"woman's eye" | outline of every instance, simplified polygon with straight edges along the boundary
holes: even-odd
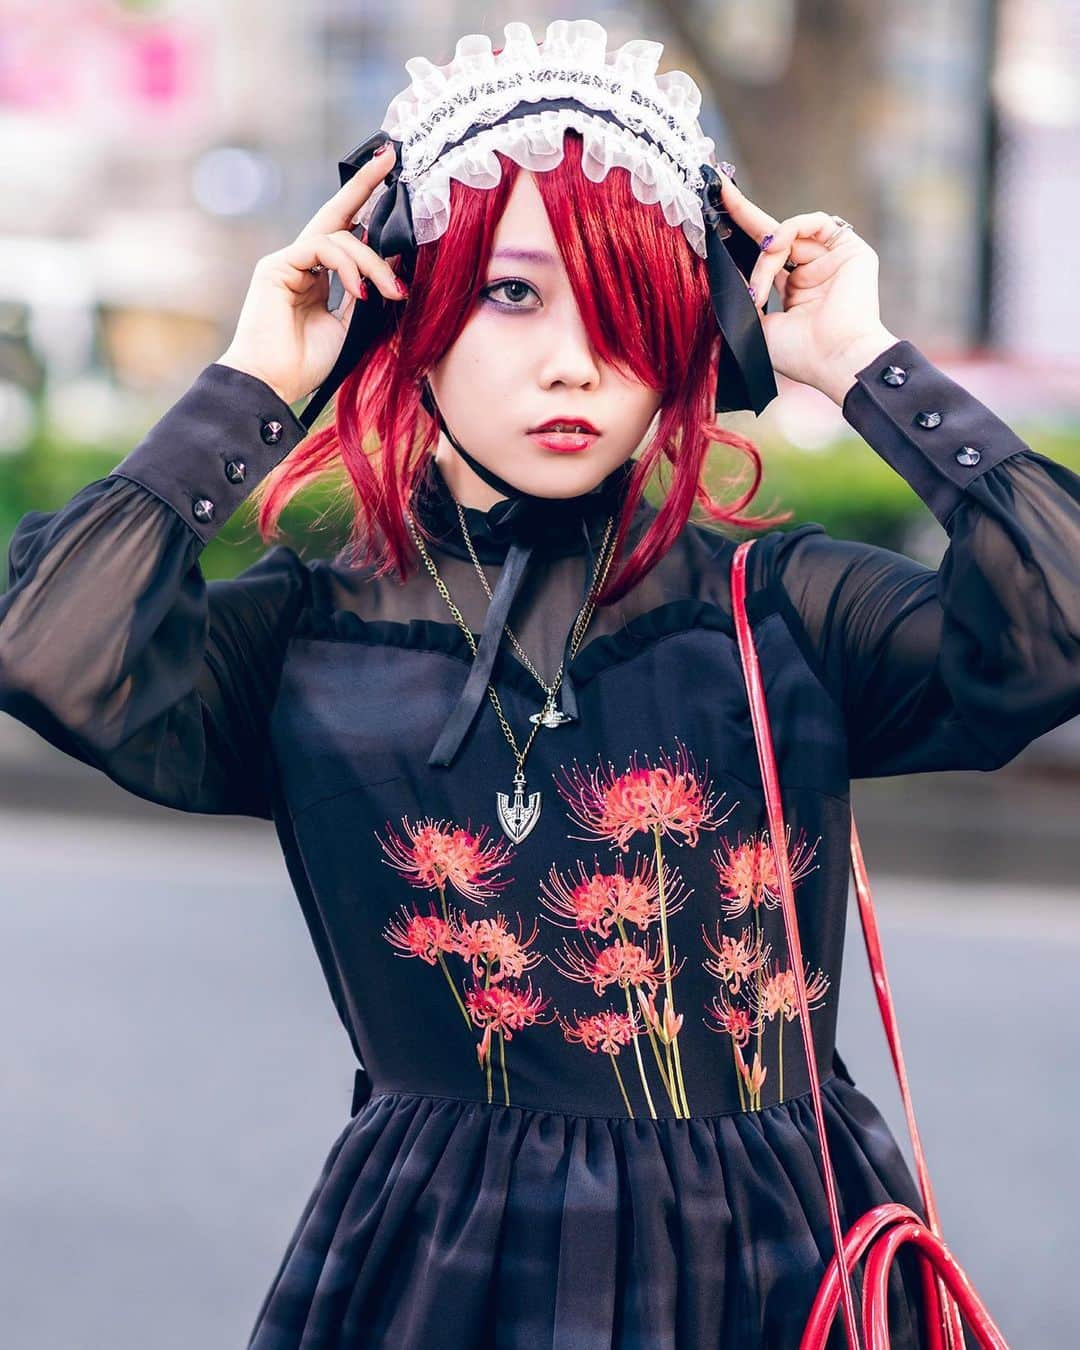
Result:
[[[507,301],[493,301],[502,308],[535,308],[535,306],[526,306],[516,302],[524,298],[529,291],[539,299],[536,291],[530,284],[518,279],[512,279],[486,287],[482,291],[485,300],[501,290],[506,293]]]

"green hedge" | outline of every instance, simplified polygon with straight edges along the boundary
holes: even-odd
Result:
[[[913,525],[933,518],[904,480],[860,439],[851,434],[824,449],[806,450],[755,438],[765,460],[765,473],[751,509],[762,514],[791,509],[793,516],[783,529],[808,521],[820,522],[835,537],[862,539],[900,550]],[[115,448],[73,450],[41,438],[17,454],[0,459],[0,536],[5,562],[12,528],[26,511],[57,509],[84,485],[109,473],[124,455]],[[339,513],[321,522],[316,519],[331,508],[341,480],[315,485],[290,504],[281,520],[282,541],[299,549],[308,557],[325,556],[346,543],[348,526]],[[233,577],[266,551],[255,525],[253,505],[245,502],[201,555],[206,577]],[[1080,426],[1065,427],[1017,426],[1016,430],[1032,448],[1080,472]],[[710,491],[723,499],[719,476],[740,470],[743,457],[718,450],[709,478]]]
[[[934,518],[904,479],[861,439],[851,434],[821,450],[796,449],[785,443],[768,444],[758,441],[766,465],[755,505],[762,510],[793,510],[794,516],[785,529],[803,521],[819,521],[834,536],[869,541],[897,549],[916,523]],[[1080,472],[1080,422],[1067,428],[1017,424],[1013,430],[1035,450]]]

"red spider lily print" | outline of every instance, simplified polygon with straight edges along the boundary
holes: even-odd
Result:
[[[492,1100],[491,1077],[491,1038],[493,1030],[498,1032],[500,1045],[500,1058],[505,1104],[511,1105],[504,1044],[513,1038],[513,1034],[525,1027],[554,1020],[555,1014],[547,1018],[541,1017],[551,1001],[538,992],[534,994],[530,980],[526,980],[524,988],[515,988],[506,983],[495,983],[489,986],[474,985],[466,992],[465,1001],[470,1017],[484,1032],[476,1053],[482,1067],[486,1066],[488,1101]]]
[[[556,916],[551,921],[561,927],[593,932],[603,937],[609,937],[614,928],[625,941],[625,927],[629,924],[643,931],[660,920],[660,893],[655,860],[639,854],[631,874],[627,875],[622,858],[617,858],[612,871],[603,871],[595,857],[591,875],[583,862],[577,862],[578,880],[566,881],[552,865],[548,878],[540,882],[540,903]],[[681,909],[688,898],[676,869],[670,869],[666,878],[666,908],[669,915]]]
[[[459,1010],[471,1035],[472,1025],[446,961],[446,954],[457,952],[457,915],[444,918],[436,914],[432,902],[430,915],[422,915],[415,908],[410,912],[403,905],[401,918],[389,922],[383,930],[383,936],[402,956],[418,958],[430,965],[439,965]]]
[[[543,960],[542,952],[528,952],[528,947],[537,938],[538,926],[534,919],[533,929],[528,938],[523,937],[523,926],[521,915],[517,915],[517,934],[511,932],[506,917],[500,913],[492,919],[482,919],[470,922],[462,920],[457,924],[455,949],[457,954],[469,961],[474,975],[478,980],[490,970],[490,983],[497,984],[508,978],[519,978],[528,970]]]
[[[710,939],[706,930],[702,928],[703,941],[714,957],[701,963],[708,972],[723,981],[733,995],[739,994],[743,982],[763,967],[771,952],[771,944],[765,944],[763,948],[760,932],[755,938],[748,928],[744,928],[738,938],[722,934],[717,922],[715,943]]]
[[[547,958],[567,978],[584,983],[591,983],[598,995],[613,985],[626,989],[644,986],[654,993],[662,978],[662,971],[657,968],[663,956],[659,948],[650,953],[647,942],[640,944],[619,939],[607,946],[598,947],[584,936],[580,941],[584,951],[565,941],[563,956],[567,966],[562,966],[552,957]]]
[[[723,908],[725,918],[740,918],[751,906],[756,911],[761,906],[772,909],[781,905],[780,884],[768,831],[764,829],[759,836],[752,835],[746,842],[739,841],[733,846],[726,838],[714,852],[713,859],[720,893],[727,901]],[[790,846],[790,826],[786,841],[793,886],[817,866],[812,860],[820,838],[808,848],[802,835],[793,851]]]
[[[644,833],[651,839],[655,868],[663,977],[672,1025],[678,1020],[673,987],[674,972],[668,934],[669,898],[662,839],[697,848],[701,831],[717,829],[738,805],[737,801],[721,815],[718,805],[726,793],[715,794],[709,781],[707,760],[701,772],[685,745],[677,740],[675,754],[660,750],[656,766],[646,757],[642,766],[635,750],[621,773],[610,763],[586,771],[575,760],[572,768],[553,775],[556,788],[565,801],[573,818],[588,831],[587,837],[604,838],[625,854],[635,834]],[[661,1063],[655,1036],[650,1035],[662,1079],[677,1116],[688,1117],[690,1112],[682,1068],[678,1032],[664,1044],[666,1065]]]
[[[702,937],[711,955],[702,962],[704,969],[723,983],[723,992],[706,1005],[706,1026],[731,1038],[741,1102],[747,1110],[744,1087],[749,1095],[749,1109],[760,1109],[760,1090],[768,1071],[763,1061],[764,1024],[781,1012],[777,1051],[780,1101],[784,1099],[783,1020],[790,1020],[796,1010],[794,972],[767,971],[772,946],[763,941],[760,911],[782,906],[779,876],[767,829],[744,840],[739,836],[734,844],[725,838],[713,852],[712,860],[725,919],[735,919],[752,910],[755,929],[743,928],[737,938],[724,934],[718,921],[714,940],[703,926]],[[802,831],[792,848],[790,827],[785,828],[785,845],[793,886],[818,867],[814,859],[820,837],[809,846]],[[828,988],[827,978],[819,971],[807,987],[816,1007]],[[754,1034],[757,1040],[752,1067],[747,1067],[742,1051]]]
[[[437,914],[422,915],[415,908],[410,912],[402,905],[402,917],[397,922],[391,921],[384,930],[384,936],[405,955],[419,958],[433,966],[441,955],[457,951],[457,939],[454,926]]]
[[[642,1031],[635,1023],[633,1016],[607,1009],[590,1015],[581,1016],[575,1011],[572,1021],[559,1017],[566,1041],[582,1043],[592,1053],[604,1052],[608,1055],[629,1116],[634,1119],[634,1114],[616,1058],[624,1046],[630,1044]]]
[[[605,946],[599,946],[590,938],[583,935],[574,943],[565,939],[561,954],[564,965],[549,955],[548,960],[565,977],[577,982],[591,984],[598,995],[615,986],[623,990],[629,1018],[633,1021],[635,1016],[630,990],[634,989],[640,997],[646,990],[650,998],[646,1006],[656,1013],[652,998],[663,979],[664,950],[654,942],[652,951],[646,938],[639,944],[622,937]],[[669,1063],[665,1066],[660,1054],[655,1025],[647,1020],[646,1028],[662,1084],[678,1113],[679,1101],[671,1076],[670,1041],[664,1044]],[[635,1043],[635,1053],[640,1080],[650,1115],[656,1119],[656,1111],[639,1046]],[[676,1035],[682,1023],[672,1013],[667,1022]],[[684,963],[680,962],[671,972],[675,975]]]
[[[743,1088],[750,1085],[742,1050],[748,1043],[758,1024],[757,1016],[746,1007],[732,1002],[725,988],[705,1009],[712,1022],[705,1018],[706,1022],[712,1029],[730,1037],[742,1110],[754,1109],[757,1104],[755,1096],[764,1080],[764,1071],[756,1075],[757,1087],[751,1089],[749,1108]],[[760,1067],[760,1057],[756,1056],[755,1063]]]
[[[762,977],[755,997],[759,1026],[778,1017],[778,1056],[780,1093],[783,1098],[783,1031],[785,1021],[793,1021],[798,1015],[797,981],[792,967],[781,969],[776,962],[772,972]],[[812,1011],[822,1003],[830,985],[828,977],[820,970],[811,975],[808,966],[804,972],[808,1010]]]
[[[386,838],[378,838],[389,864],[402,873],[412,886],[438,892],[441,915],[431,899],[428,915],[402,905],[400,914],[385,925],[383,936],[403,957],[417,958],[430,965],[438,964],[471,1038],[479,1027],[483,1032],[476,1049],[481,1072],[485,1074],[488,1103],[492,1101],[492,1035],[498,1034],[505,1104],[511,1105],[505,1047],[515,1031],[540,1022],[549,1001],[526,980],[524,988],[513,984],[543,959],[542,953],[529,950],[539,933],[536,919],[527,937],[521,916],[516,914],[514,928],[505,913],[470,921],[463,911],[450,909],[445,895],[448,883],[465,898],[483,904],[511,881],[495,874],[514,854],[504,843],[485,845],[486,825],[477,831],[429,818],[416,826],[401,818],[406,841],[387,824]],[[473,982],[463,998],[448,966],[448,957],[465,961]]]
[[[676,1015],[668,1000],[665,997],[663,1015],[656,1010],[655,995],[639,987],[636,992],[646,1026],[655,1032],[666,1043],[670,1043],[681,1029],[684,1019],[683,1013]]]
[[[437,889],[442,898],[445,918],[445,888],[448,883],[463,897],[481,904],[511,882],[512,877],[499,880],[487,875],[506,865],[513,856],[513,849],[505,840],[486,845],[484,841],[489,827],[485,825],[475,832],[444,821],[435,821],[429,817],[415,826],[403,817],[402,824],[409,841],[405,842],[387,823],[385,840],[375,833],[391,865],[399,870],[415,888]]]
[[[486,1028],[490,1026],[497,1030],[509,1040],[513,1038],[513,1033],[542,1020],[540,1015],[551,1001],[532,991],[531,980],[526,980],[524,989],[513,988],[505,984],[496,984],[489,987],[474,985],[466,992],[466,1006],[477,1025]]]
[[[566,881],[553,865],[547,880],[540,883],[540,901],[555,917],[543,915],[558,926],[609,937],[614,929],[619,941],[599,954],[592,945],[588,960],[573,948],[566,952],[574,971],[568,978],[591,980],[598,995],[609,983],[618,983],[625,989],[629,1016],[634,1017],[628,989],[635,986],[639,999],[649,996],[643,1010],[652,1009],[653,1017],[646,1016],[646,1028],[663,1086],[676,1105],[657,1042],[658,1034],[666,1048],[671,1042],[663,1036],[667,1029],[677,1034],[683,1018],[674,1014],[664,1023],[656,1016],[652,993],[662,972],[656,971],[656,957],[651,959],[632,943],[627,930],[630,924],[643,932],[661,920],[661,887],[655,859],[639,855],[629,876],[621,857],[616,859],[612,870],[604,873],[595,857],[591,875],[582,861],[577,864],[578,881]],[[680,910],[688,897],[676,868],[667,871],[664,892],[667,914]],[[639,1047],[635,1044],[637,1066],[650,1112],[654,1108]]]
[[[751,1103],[751,1109],[760,1109],[760,1091],[767,1077],[768,1069],[762,1066],[760,1052],[755,1050],[752,1067],[747,1066],[740,1047],[736,1047],[735,1051],[740,1077],[740,1091],[745,1084]]]
[[[637,832],[660,833],[697,847],[699,831],[717,828],[728,816],[736,803],[722,816],[715,816],[718,802],[726,793],[714,798],[703,775],[699,776],[689,751],[680,742],[674,759],[665,751],[659,752],[660,766],[638,766],[636,750],[627,769],[617,774],[613,765],[587,772],[575,762],[570,772],[563,768],[563,782],[555,776],[556,788],[589,836],[609,839],[625,853],[631,839]]]
[[[740,1047],[747,1045],[756,1024],[749,1011],[744,1007],[733,1005],[725,994],[722,993],[714,997],[707,1010],[716,1022],[716,1029],[729,1035],[735,1046]]]

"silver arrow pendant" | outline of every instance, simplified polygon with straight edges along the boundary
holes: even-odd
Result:
[[[539,791],[530,793],[527,804],[525,798],[525,777],[520,767],[513,778],[514,788],[512,802],[508,794],[500,792],[496,794],[497,819],[507,835],[516,843],[521,842],[535,826],[539,818],[541,809],[541,796]]]

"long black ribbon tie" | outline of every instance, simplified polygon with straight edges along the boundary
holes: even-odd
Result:
[[[479,710],[492,674],[495,659],[509,613],[523,580],[535,545],[514,540],[510,545],[486,614],[483,632],[465,684],[428,759],[428,765],[448,766],[453,762]],[[576,722],[580,717],[575,687],[570,671],[574,626],[572,621],[564,642],[562,663],[563,677],[560,687],[560,708],[564,715]],[[585,540],[588,561],[585,570],[582,601],[589,595],[595,563],[595,556],[587,520],[583,517],[580,522]]]
[[[446,766],[452,763],[483,701],[509,611],[522,583],[527,565],[533,551],[533,544],[514,541],[510,545],[488,608],[482,635],[464,687],[428,759],[428,764]]]

